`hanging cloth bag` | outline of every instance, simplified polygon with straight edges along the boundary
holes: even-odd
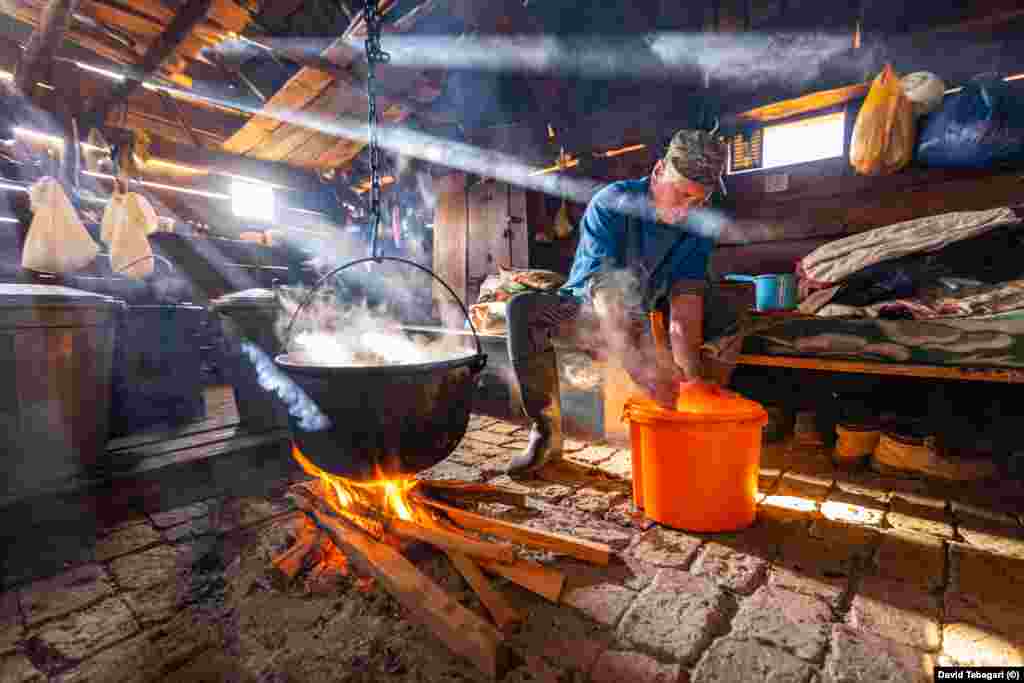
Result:
[[[26,238],[22,256],[22,267],[34,271],[55,274],[68,274],[88,266],[99,254],[99,247],[87,231],[61,185],[54,177],[44,177],[34,184],[30,193],[31,207],[34,215]]]
[[[153,253],[146,235],[154,230],[157,223],[151,205],[149,213],[145,209],[149,202],[136,193],[115,193],[105,211],[101,231],[101,237],[109,246],[112,272],[136,279],[144,279],[152,273],[154,268]]]
[[[887,65],[875,79],[856,120],[851,140],[850,161],[857,173],[868,176],[887,175],[896,173],[910,163],[913,157],[915,141],[915,120],[913,103],[908,99],[891,65]]]

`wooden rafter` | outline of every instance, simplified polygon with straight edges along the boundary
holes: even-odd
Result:
[[[105,120],[107,113],[111,107],[129,95],[170,56],[189,35],[194,27],[205,18],[211,7],[213,0],[187,0],[160,36],[149,48],[137,68],[137,72],[114,87],[108,95],[90,103],[86,108],[85,129],[95,126]]]

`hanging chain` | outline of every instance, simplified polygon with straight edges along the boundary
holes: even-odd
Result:
[[[371,230],[370,239],[370,256],[376,259],[378,235],[381,221],[380,178],[380,154],[378,138],[375,81],[375,68],[377,63],[388,63],[389,55],[380,49],[380,18],[377,11],[377,0],[365,0],[364,9],[364,18],[367,30],[365,48],[368,67],[367,80],[368,114],[368,136],[370,156],[371,184],[370,208],[371,212],[370,219]]]

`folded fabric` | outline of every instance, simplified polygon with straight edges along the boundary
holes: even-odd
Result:
[[[899,258],[914,253],[939,250],[948,245],[974,237],[1004,226],[1020,222],[1012,209],[1003,207],[984,211],[947,213],[898,223],[855,235],[823,245],[802,259],[798,266],[798,274],[812,286],[837,284],[845,278],[875,264]]]
[[[60,183],[52,177],[44,177],[34,184],[30,193],[31,207],[34,215],[27,235],[22,255],[22,267],[34,271],[57,274],[67,274],[83,268],[93,261],[99,252],[99,247],[85,228]]]

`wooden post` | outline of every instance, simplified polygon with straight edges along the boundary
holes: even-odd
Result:
[[[38,27],[31,36],[17,68],[15,78],[15,86],[25,96],[32,101],[37,82],[46,78],[54,56],[64,37],[72,16],[79,4],[79,0],[49,0],[41,13]]]
[[[473,303],[465,301],[468,291],[467,275],[468,237],[467,195],[465,190],[466,176],[462,173],[454,173],[439,179],[436,185],[438,194],[434,220],[433,270],[463,301],[467,306]],[[435,282],[434,289],[434,299],[437,303],[442,324],[446,327],[461,328],[465,322],[463,314],[444,288]]]

